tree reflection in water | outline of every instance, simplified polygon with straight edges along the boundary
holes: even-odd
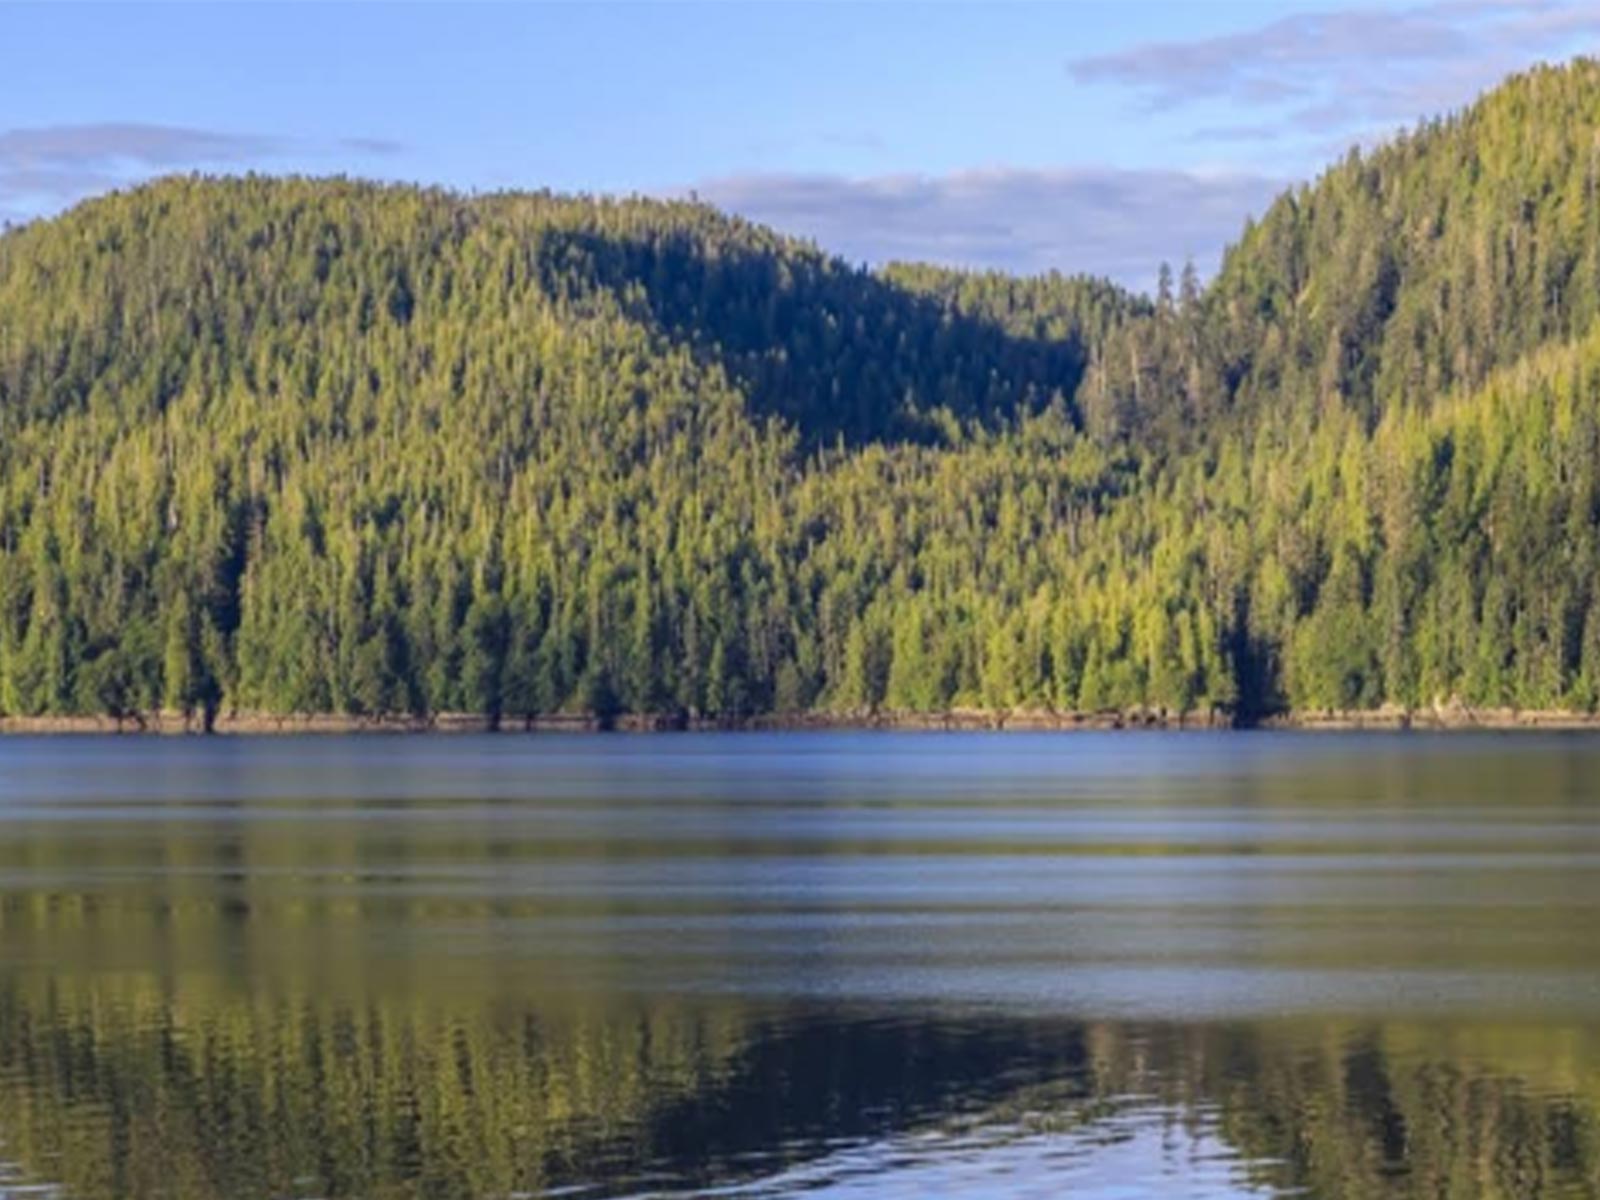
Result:
[[[751,1193],[836,1187],[870,1176],[877,1196],[903,1179],[905,1194],[992,1163],[1037,1188],[1127,1171],[1106,1149],[1140,1138],[1170,1148],[1189,1196],[1207,1185],[1352,1197],[1592,1195],[1600,1191],[1600,1044],[1595,1029],[1312,1021],[1188,1024],[1061,1021],[989,1012],[900,1015],[862,1010],[677,1000],[638,1007],[593,1001],[545,1006],[485,995],[469,1008],[421,999],[250,998],[194,987],[161,988],[135,976],[85,989],[10,980],[0,990],[0,1093],[7,1149],[33,1180],[60,1183],[69,1197],[186,1200],[293,1196],[498,1197],[577,1185],[596,1195],[738,1186]]]

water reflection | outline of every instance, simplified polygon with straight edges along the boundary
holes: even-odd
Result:
[[[47,1193],[68,1200],[704,1195],[1512,1197],[1600,1195],[1600,954],[1591,932],[1600,903],[1600,744],[1581,739],[927,738],[732,738],[0,744],[0,1198]]]
[[[1468,1196],[1592,1195],[1600,1181],[1597,1048],[1589,1035],[1538,1028],[1338,1023],[1159,1026],[969,1013],[907,1019],[840,1011],[771,1011],[737,1005],[541,1011],[505,1003],[447,1012],[402,1004],[263,1003],[147,991],[131,984],[119,994],[7,988],[0,996],[0,1092],[11,1153],[75,1197],[500,1196],[572,1189],[582,1194],[885,1195],[1050,1193],[1211,1195]]]

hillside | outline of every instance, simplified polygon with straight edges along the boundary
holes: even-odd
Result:
[[[1482,379],[1549,342],[1583,336],[1600,314],[1600,61],[1578,60],[1564,68],[1539,68],[1517,77],[1457,116],[1431,120],[1368,155],[1353,151],[1314,182],[1287,192],[1231,248],[1215,281],[1163,335],[1158,321],[1116,342],[1087,391],[1106,424],[1170,430],[1174,416],[1212,428],[1222,413],[1294,415],[1304,428],[1333,405],[1355,410],[1370,422],[1396,407],[1421,405]]]
[[[0,715],[285,713],[669,716],[734,721],[761,714],[1127,709],[1262,714],[1444,703],[1589,712],[1600,702],[1600,446],[1600,65],[1581,62],[1516,78],[1467,111],[1335,166],[1248,227],[1210,286],[1186,277],[1148,301],[1087,278],[1016,279],[903,265],[872,273],[701,205],[529,195],[477,197],[337,180],[172,178],[0,236]]]

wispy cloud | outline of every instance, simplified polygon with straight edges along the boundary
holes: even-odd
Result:
[[[86,196],[158,174],[182,170],[238,168],[270,164],[289,155],[315,155],[325,148],[278,136],[130,122],[106,122],[0,130],[0,213],[15,217],[52,211]],[[352,137],[330,144],[341,152],[383,157],[400,152],[404,147],[388,139]]]
[[[341,149],[369,156],[388,156],[401,153],[406,149],[405,144],[392,139],[373,137],[348,137],[340,139],[338,145]]]
[[[273,152],[280,144],[278,139],[251,134],[226,133],[192,128],[132,123],[105,123],[14,129],[0,133],[0,164],[25,167],[34,166],[62,167],[89,164],[107,165],[120,162],[157,166],[172,166],[194,161],[238,161]]]
[[[706,181],[695,190],[705,200],[787,232],[807,237],[850,260],[874,263],[910,259],[1033,273],[1055,269],[1104,275],[1135,286],[1148,286],[1161,262],[1193,258],[1203,270],[1214,266],[1223,246],[1238,234],[1245,216],[1262,210],[1281,185],[1279,180],[1259,175],[1091,167],[1053,170],[997,168],[933,176],[903,175],[851,178],[832,175],[748,174]]]
[[[235,166],[270,158],[284,149],[282,141],[269,136],[140,123],[95,123],[0,130],[0,208],[16,212],[48,210],[139,177],[178,169]]]
[[[1600,6],[1589,0],[1442,0],[1430,4],[1376,8],[1339,8],[1296,14],[1242,32],[1194,40],[1148,42],[1122,51],[1074,60],[1068,69],[1079,82],[1124,87],[1151,109],[1170,110],[1203,102],[1223,102],[1258,113],[1270,109],[1272,122],[1249,120],[1263,140],[1297,136],[1364,135],[1459,106],[1503,76],[1542,58],[1562,58],[1587,48],[1600,30]],[[1206,126],[1201,135],[1237,140],[1242,124]]]

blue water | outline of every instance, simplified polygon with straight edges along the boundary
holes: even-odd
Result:
[[[1600,740],[1582,735],[998,734],[788,734],[0,739],[0,1161],[0,1196],[265,1198],[586,1195],[1574,1196],[1600,1192]]]

